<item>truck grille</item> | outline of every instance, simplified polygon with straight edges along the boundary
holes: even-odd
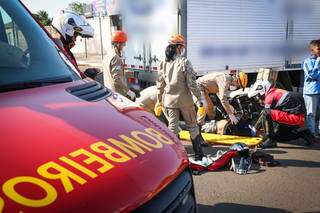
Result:
[[[99,83],[94,81],[92,82],[91,82],[76,86],[72,87],[66,89],[66,91],[79,98],[86,101],[95,102],[102,100],[111,95],[111,92],[106,88]]]
[[[171,183],[150,201],[141,207],[134,211],[137,212],[168,212],[187,213],[196,212],[196,203],[194,194],[192,177],[188,169],[181,174]]]

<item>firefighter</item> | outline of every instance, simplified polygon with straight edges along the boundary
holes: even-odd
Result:
[[[201,94],[196,82],[196,74],[194,71],[190,61],[184,57],[185,45],[185,38],[181,35],[175,35],[170,38],[170,40],[165,52],[166,60],[160,63],[160,70],[158,75],[157,88],[157,102],[155,108],[155,114],[158,115],[163,107],[168,121],[168,127],[174,134],[178,135],[179,131],[179,117],[181,113],[186,124],[186,126],[190,133],[193,149],[195,153],[195,158],[189,160],[195,163],[204,166],[208,165],[213,162],[204,155],[201,145],[200,132],[196,121],[197,112],[196,112],[192,95],[194,95],[196,100],[196,104],[198,107],[198,112],[202,117],[206,113],[201,100]]]
[[[52,35],[58,45],[66,51],[74,64],[76,64],[75,58],[71,50],[75,45],[76,40],[78,36],[85,38],[90,38],[94,36],[94,29],[89,25],[84,17],[71,10],[61,10],[58,15],[54,17],[52,22],[52,26],[55,32]]]
[[[103,61],[103,66],[104,84],[115,92],[127,97],[134,101],[136,97],[135,93],[128,88],[125,79],[124,65],[123,58],[123,51],[125,46],[128,39],[126,33],[122,31],[116,31],[112,37],[112,43],[113,49],[112,53],[108,54]]]
[[[210,120],[214,120],[215,116],[214,106],[208,94],[217,94],[218,98],[219,98],[221,103],[229,117],[232,124],[236,124],[239,122],[238,118],[234,114],[234,108],[230,104],[227,95],[230,87],[232,86],[244,88],[246,87],[248,80],[247,74],[243,72],[237,72],[236,74],[220,73],[214,73],[205,75],[197,79],[197,83],[199,86],[201,93],[205,98],[205,104],[207,115]],[[198,123],[203,124],[205,119],[205,115],[204,117],[198,117]]]
[[[261,143],[261,148],[273,148],[277,146],[277,141],[286,141],[293,140],[298,138],[302,138],[306,141],[306,145],[310,145],[315,142],[315,139],[308,128],[305,125],[305,118],[306,110],[304,102],[302,95],[273,87],[269,81],[265,80],[258,80],[252,87],[248,93],[249,98],[257,95],[261,95],[261,100],[263,100],[265,107],[261,114],[261,122],[266,124],[265,132],[266,131],[265,137],[262,144]]]
[[[140,97],[136,99],[136,103],[137,103],[147,111],[153,114],[155,113],[154,109],[157,101],[157,90],[156,86],[151,86],[145,89],[140,92]],[[162,110],[161,111],[157,116],[160,121],[161,121],[165,124],[168,125],[168,122]]]
[[[141,97],[137,98],[136,102],[147,111],[154,114],[155,113],[154,110],[157,100],[157,90],[156,86],[151,86],[145,89],[140,92],[140,96]],[[161,112],[157,113],[158,115],[158,119],[167,125],[168,125],[168,121],[162,109],[161,108]],[[209,146],[201,136],[201,146],[206,147],[208,147]]]
[[[155,105],[157,101],[157,90],[156,86],[151,86],[145,89],[140,92],[140,96],[141,97],[137,98],[136,102],[147,111],[151,113],[155,113],[154,112]]]

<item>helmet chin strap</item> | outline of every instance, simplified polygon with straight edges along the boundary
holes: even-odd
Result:
[[[116,43],[115,45],[114,43],[114,48],[116,53],[120,56],[122,56],[122,51],[120,50],[120,46],[121,44],[120,43]]]

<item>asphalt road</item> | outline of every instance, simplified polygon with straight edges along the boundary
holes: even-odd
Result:
[[[256,164],[249,174],[245,175],[239,175],[227,169],[215,172],[208,172],[194,177],[195,188],[198,205],[198,209],[200,213],[213,212],[235,212],[239,213],[243,212],[247,213],[254,212],[264,213],[265,212],[320,212],[320,143],[310,148],[306,148],[299,145],[299,141],[288,144],[278,144],[278,148],[265,150],[265,152],[274,155],[272,156],[282,164],[277,167],[261,167]],[[219,146],[214,146],[204,149],[207,154],[217,153],[215,152],[220,149],[225,150],[227,147]],[[192,153],[191,143],[185,143],[188,153]]]

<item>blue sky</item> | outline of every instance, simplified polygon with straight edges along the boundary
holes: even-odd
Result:
[[[56,14],[57,14],[59,10],[64,9],[67,7],[70,2],[74,2],[75,0],[21,0],[29,9],[30,11],[34,13],[40,10],[46,10],[49,14],[50,17],[52,17]],[[78,2],[88,3],[92,2],[92,0],[76,0]]]

